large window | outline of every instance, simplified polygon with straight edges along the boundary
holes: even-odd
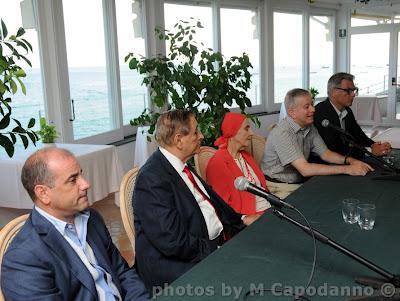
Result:
[[[310,26],[309,51],[310,73],[310,81],[309,86],[318,90],[318,97],[323,97],[327,96],[327,81],[334,72],[333,57],[334,57],[333,40],[335,36],[333,26],[333,17],[329,16],[318,16],[314,15],[310,17],[309,28]]]
[[[359,89],[359,95],[379,95],[387,94],[389,77],[389,43],[390,33],[370,33],[368,34],[355,34],[351,35],[351,66],[350,71],[355,77],[355,82]],[[376,45],[380,45],[374,49],[372,56],[370,51],[366,52],[365,50],[371,48],[371,40]]]
[[[283,103],[286,92],[291,89],[302,87],[303,78],[302,75],[302,58],[303,54],[302,31],[303,26],[301,14],[275,12],[273,16],[274,24],[274,103]]]
[[[227,58],[234,56],[238,56],[247,53],[253,66],[252,72],[252,83],[248,95],[254,105],[261,105],[260,86],[260,47],[258,21],[258,9],[254,8],[218,7],[215,8],[219,13],[213,13],[213,9],[210,4],[188,2],[182,1],[182,3],[164,3],[165,29],[171,29],[180,20],[188,20],[192,18],[200,20],[204,28],[198,31],[196,38],[198,42],[203,43],[205,48],[212,48],[216,51],[220,51]],[[220,24],[218,33],[213,26]],[[168,42],[166,46],[168,52]]]
[[[102,0],[88,0],[84,1],[74,0],[64,0],[63,3],[65,30],[67,51],[70,91],[74,106],[75,118],[73,122],[74,138],[77,139],[105,132],[115,128],[112,120],[107,78],[103,15]]]
[[[10,95],[12,101],[10,104],[12,108],[12,117],[18,119],[25,127],[31,118],[34,118],[38,121],[39,116],[45,116],[44,99],[43,95],[41,69],[40,62],[40,57],[37,32],[35,28],[33,7],[29,6],[24,11],[26,18],[24,26],[26,32],[23,37],[32,45],[33,51],[26,55],[32,64],[32,68],[22,60],[16,63],[23,68],[26,73],[26,77],[22,79],[26,87],[26,96],[22,92],[18,83],[18,92],[14,95]],[[21,15],[20,1],[0,1],[0,18],[3,20],[7,27],[9,35],[16,34],[19,27],[23,27],[23,21]],[[23,145],[18,139],[18,147]],[[9,49],[5,48],[2,53],[6,53]],[[38,129],[39,123],[37,121],[35,129]],[[21,54],[25,54],[23,51]]]
[[[239,56],[244,53],[248,54],[253,67],[251,71],[252,75],[252,84],[250,89],[248,92],[248,97],[252,100],[253,104],[261,104],[260,91],[260,52],[259,37],[257,11],[246,9],[241,9],[221,8],[220,14],[221,16],[221,51],[226,57]]]
[[[147,88],[142,83],[143,77],[134,70],[130,70],[124,60],[125,56],[129,53],[133,53],[141,56],[145,56],[145,42],[144,38],[146,29],[143,18],[143,6],[141,1],[123,0],[119,0],[115,2],[116,6],[116,15],[118,34],[119,66],[120,72],[121,92],[123,119],[123,124],[128,124],[131,119],[138,116],[148,105],[148,97]]]

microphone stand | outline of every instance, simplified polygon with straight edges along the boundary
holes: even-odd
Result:
[[[275,207],[272,207],[273,213],[280,218],[285,220],[297,226],[309,235],[312,236],[312,232],[315,238],[321,242],[330,246],[342,253],[353,259],[373,271],[379,274],[385,278],[385,281],[375,278],[374,281],[370,280],[372,278],[364,277],[360,278],[360,283],[370,285],[375,288],[379,287],[386,282],[393,284],[396,288],[400,288],[400,276],[392,274],[381,267],[366,259],[354,252],[341,245],[320,232],[299,222],[292,218],[288,216],[283,212]],[[365,300],[359,298],[356,300]],[[391,299],[394,300],[400,300],[398,299]],[[384,299],[387,300],[392,300],[390,299]],[[398,295],[397,298],[400,298]]]

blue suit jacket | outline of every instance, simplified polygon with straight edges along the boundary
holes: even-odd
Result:
[[[11,243],[3,259],[2,265],[1,284],[2,290],[7,300],[38,300],[42,301],[49,300],[63,300],[67,301],[78,300],[93,301],[98,299],[94,281],[91,275],[76,253],[55,227],[34,209],[23,227]],[[120,293],[123,300],[148,300],[148,295],[142,282],[135,270],[131,269],[115,247],[100,215],[91,208],[87,231],[87,240],[95,255],[99,265],[103,267],[111,276]]]
[[[133,203],[135,218],[136,242],[136,265],[139,273],[150,292],[156,286],[162,286],[166,283],[170,283],[215,250],[216,246],[209,240],[207,227],[201,211],[196,200],[187,186],[180,176],[161,152],[157,150],[139,171],[133,196]],[[210,197],[212,203],[224,227],[224,231],[228,232],[232,235],[244,228],[240,215],[233,211],[203,180],[202,182]]]

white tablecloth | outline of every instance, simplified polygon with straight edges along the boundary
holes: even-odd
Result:
[[[153,152],[157,149],[158,145],[158,144],[155,140],[154,136],[151,137],[151,142],[148,141],[147,138],[148,133],[147,132],[149,128],[148,126],[143,126],[145,127],[138,127],[136,136],[135,151],[134,162],[134,166],[142,166],[147,160]]]
[[[390,128],[377,135],[373,138],[374,141],[379,142],[390,142],[392,148],[396,148],[400,149],[400,128]]]
[[[356,120],[361,123],[370,125],[377,126],[382,122],[382,114],[380,109],[378,97],[374,96],[356,96],[351,107],[355,116]]]
[[[117,154],[115,146],[101,145],[73,144],[56,144],[57,147],[68,149],[75,155],[80,163],[85,178],[90,182],[91,186],[88,192],[88,199],[91,204],[104,198],[111,193],[119,191],[120,182],[123,176],[123,170]],[[31,209],[33,205],[32,201],[23,186],[20,179],[22,167],[25,161],[37,148],[31,146],[26,150],[17,150],[12,159],[8,158],[4,151],[0,156],[0,207],[4,207],[24,209]],[[116,193],[115,199],[118,206],[119,204],[119,193]]]

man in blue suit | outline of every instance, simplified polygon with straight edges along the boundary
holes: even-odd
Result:
[[[142,282],[135,270],[130,268],[113,243],[102,218],[96,211],[88,208],[87,190],[91,187],[83,176],[78,161],[69,151],[57,148],[44,148],[31,155],[24,164],[21,176],[22,183],[35,203],[31,214],[22,228],[11,243],[3,259],[1,274],[1,288],[7,300],[63,300],[67,301],[76,300],[94,301],[99,300],[148,300],[148,295]]]
[[[238,214],[219,197],[186,163],[199,150],[201,142],[204,137],[198,128],[194,113],[181,110],[164,112],[158,119],[156,129],[156,138],[160,147],[148,160],[140,170],[137,179],[133,199],[136,235],[136,263],[139,274],[144,281],[147,288],[154,293],[180,276],[215,250],[222,242],[242,229],[244,225],[252,222],[259,216],[242,216]]]

